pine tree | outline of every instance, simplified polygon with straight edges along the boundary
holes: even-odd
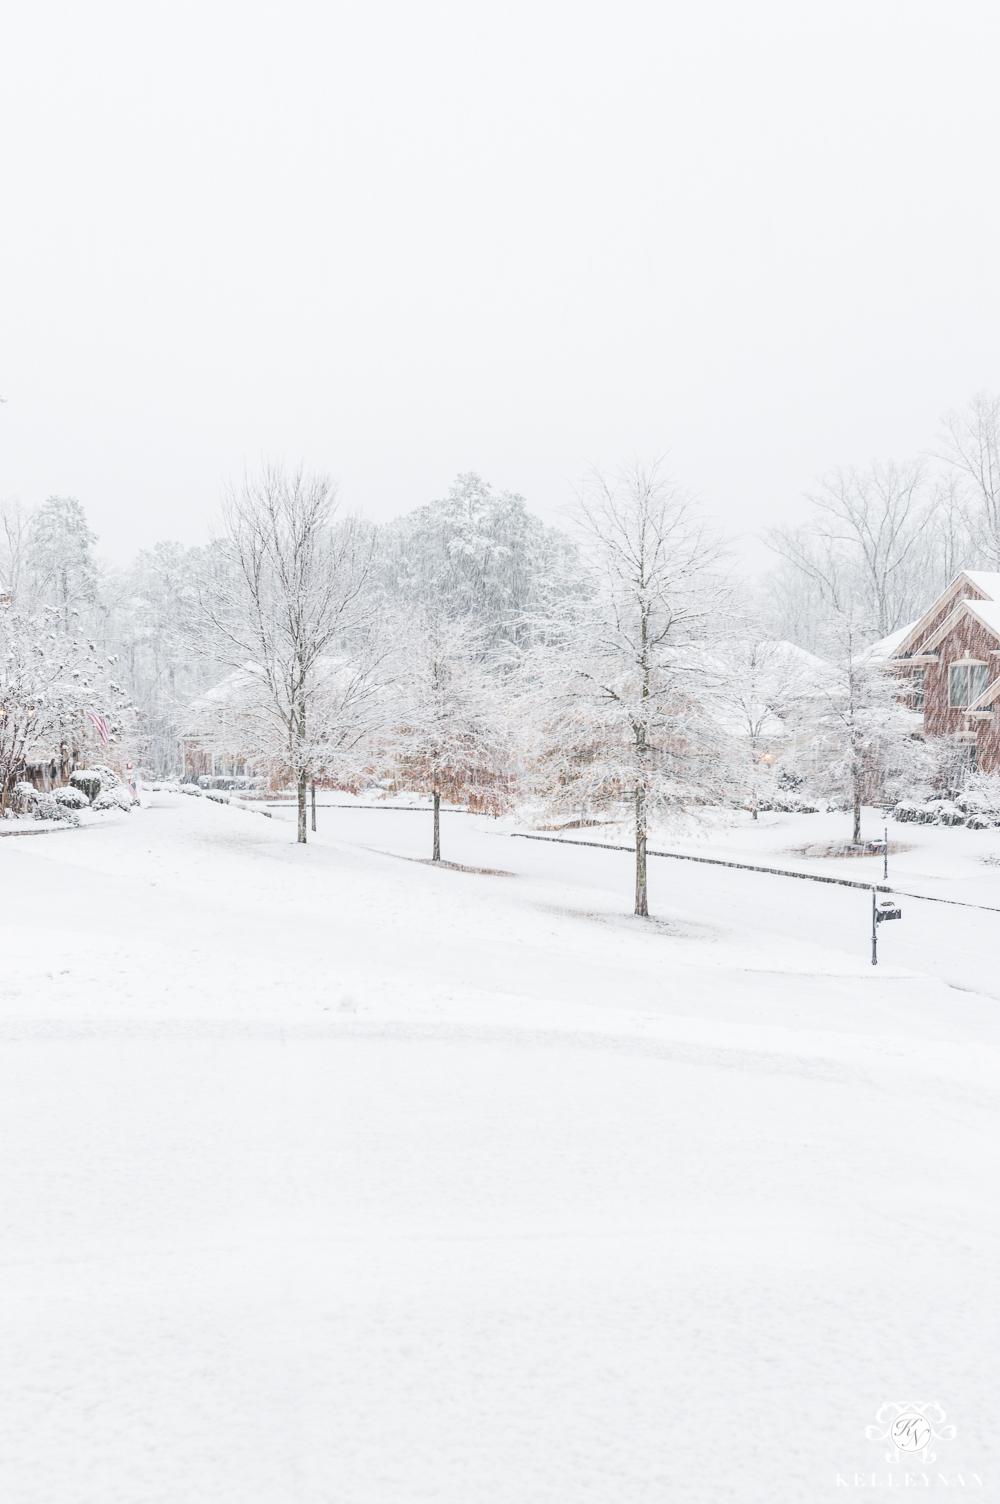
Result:
[[[34,601],[58,607],[62,629],[67,634],[71,629],[71,618],[85,608],[93,605],[96,591],[96,570],[91,550],[98,537],[90,530],[82,504],[73,498],[50,496],[32,515],[28,531],[27,556],[32,578],[31,590]]]

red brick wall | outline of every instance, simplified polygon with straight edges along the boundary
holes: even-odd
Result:
[[[939,661],[925,666],[925,695],[924,724],[927,735],[938,737],[967,730],[966,712],[948,705],[950,664],[967,656],[980,659],[989,665],[989,682],[1000,675],[1000,658],[990,657],[990,651],[998,646],[996,637],[971,618],[965,617],[939,646]],[[978,729],[978,758],[980,767],[989,772],[1000,763],[1000,739],[990,722],[971,722],[968,729]]]
[[[984,772],[994,772],[1000,769],[1000,719],[994,717],[991,721],[978,721],[977,754],[977,767]]]

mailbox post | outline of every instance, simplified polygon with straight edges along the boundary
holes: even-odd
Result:
[[[877,900],[877,891],[873,886],[872,891],[872,943],[871,964],[877,966],[877,927],[879,923],[888,920],[896,920],[901,918],[901,909],[893,904],[892,899],[885,899],[880,905]]]

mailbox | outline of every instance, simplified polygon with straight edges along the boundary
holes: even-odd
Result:
[[[891,899],[886,899],[879,903],[876,897],[876,891],[873,886],[872,894],[871,962],[873,966],[877,965],[877,925],[886,920],[896,920],[901,919],[901,908],[896,906]]]

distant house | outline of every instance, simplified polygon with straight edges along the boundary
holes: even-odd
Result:
[[[911,705],[922,712],[926,735],[951,739],[970,765],[989,772],[1000,770],[1000,573],[963,571],[920,619],[877,646],[874,651],[888,661],[899,676],[908,679]]]
[[[181,777],[196,777],[205,775],[250,776],[260,771],[245,764],[242,754],[234,744],[239,741],[236,705],[241,689],[246,685],[249,675],[247,670],[236,670],[194,700],[189,706],[178,740],[178,757]]]

